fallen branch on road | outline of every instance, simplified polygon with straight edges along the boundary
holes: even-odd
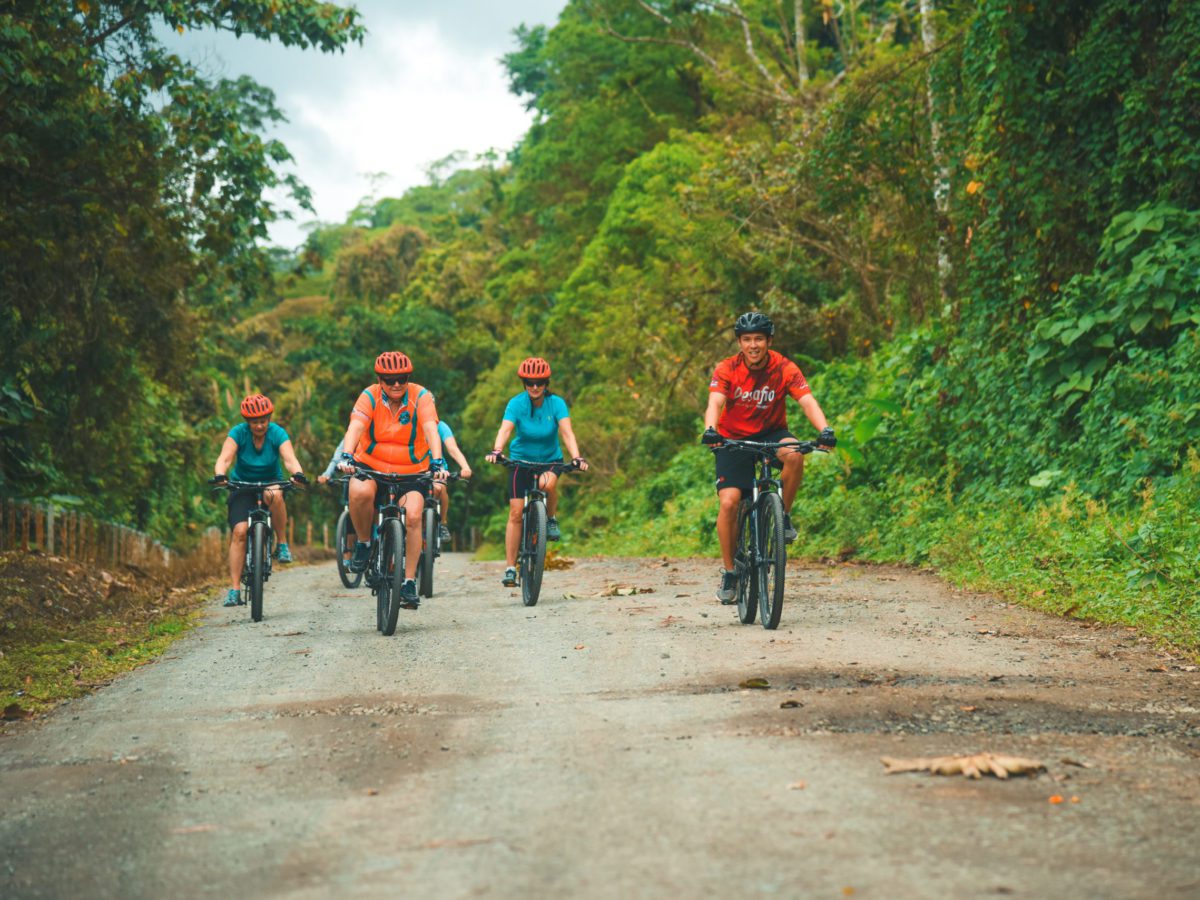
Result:
[[[886,774],[925,771],[938,775],[950,775],[961,774],[966,777],[976,779],[985,774],[991,774],[1001,779],[1006,779],[1011,775],[1032,775],[1045,770],[1044,764],[1037,760],[985,752],[973,755],[902,759],[880,757],[887,770]]]

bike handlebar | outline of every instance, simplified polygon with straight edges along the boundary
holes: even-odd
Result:
[[[267,482],[245,482],[228,479],[219,482],[209,479],[209,483],[213,490],[246,491],[265,489],[277,487],[285,491],[298,489],[300,484],[291,480],[275,480]]]
[[[584,471],[574,462],[569,463],[549,462],[537,462],[522,460],[510,459],[502,454],[498,454],[495,463],[511,469],[522,468],[537,470],[544,472],[552,472],[557,474],[569,471]]]
[[[820,445],[815,441],[762,442],[750,441],[728,438],[723,438],[721,444],[710,446],[710,450],[715,453],[724,450],[745,450],[765,455],[769,455],[783,449],[808,454],[815,451],[828,453],[830,448]]]

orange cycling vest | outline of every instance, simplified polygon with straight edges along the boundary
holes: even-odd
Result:
[[[354,413],[367,419],[367,426],[354,452],[355,460],[379,471],[400,474],[420,473],[429,469],[431,456],[422,426],[427,421],[438,422],[433,397],[424,387],[410,382],[398,413],[393,414],[382,395],[382,387],[377,383],[364,390],[355,404]]]

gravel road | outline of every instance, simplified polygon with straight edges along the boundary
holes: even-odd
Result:
[[[158,661],[33,725],[12,726],[0,740],[0,897],[460,897],[464,896],[1175,897],[1200,897],[1200,676],[1189,662],[1159,654],[1131,632],[1048,618],[907,570],[872,567],[792,568],[781,629],[742,626],[712,598],[717,569],[714,561],[591,559],[546,575],[542,603],[528,610],[499,580],[502,565],[450,554],[439,563],[437,597],[403,616],[394,638],[376,634],[371,595],[342,588],[331,564],[279,571],[267,587],[265,621],[213,604],[202,625]],[[1049,768],[1042,776],[1008,780],[886,774],[878,758],[956,754],[982,750],[1036,757]],[[648,592],[605,597],[615,583]],[[767,680],[765,690],[739,687],[751,678]]]

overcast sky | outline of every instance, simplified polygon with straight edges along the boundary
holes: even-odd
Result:
[[[425,182],[427,165],[461,149],[474,155],[494,148],[506,152],[516,143],[532,121],[519,99],[509,93],[500,57],[517,46],[512,31],[519,25],[553,24],[568,0],[361,0],[355,3],[369,32],[363,43],[336,54],[294,49],[224,33],[198,32],[164,38],[173,49],[200,64],[209,74],[233,77],[246,74],[275,91],[278,105],[290,121],[275,132],[295,156],[294,171],[311,188],[317,220],[340,223],[354,206],[373,190],[367,174],[386,173],[375,189],[379,196],[398,196],[408,188]],[[271,227],[272,242],[290,248],[302,244],[310,214],[296,209],[297,218]]]

